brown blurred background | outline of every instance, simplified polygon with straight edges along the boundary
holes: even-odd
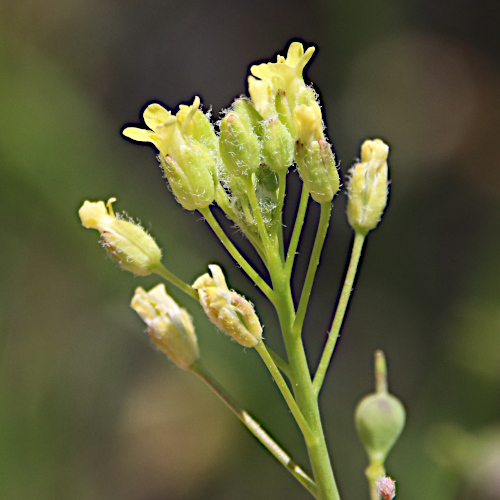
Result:
[[[391,388],[408,406],[408,426],[386,465],[399,484],[398,498],[443,500],[500,499],[500,171],[499,166],[500,100],[499,3],[495,0],[267,1],[138,0],[3,0],[0,4],[0,294],[0,497],[9,500],[108,500],[303,499],[310,498],[197,380],[178,370],[150,347],[140,320],[128,306],[134,287],[155,285],[155,278],[139,279],[119,269],[97,244],[97,233],[82,229],[76,214],[82,201],[118,197],[116,208],[139,218],[163,246],[166,264],[189,282],[215,261],[226,269],[230,285],[251,298],[264,319],[266,340],[281,352],[274,316],[248,279],[233,265],[199,217],[181,210],[165,187],[152,150],[125,141],[119,134],[125,124],[139,123],[143,105],[156,99],[173,108],[199,94],[215,116],[244,90],[248,65],[282,52],[293,37],[319,48],[307,75],[321,93],[330,133],[344,177],[364,138],[381,137],[391,145],[391,201],[382,225],[370,236],[347,321],[322,396],[325,424],[343,500],[368,498],[363,471],[367,462],[351,421],[356,402],[372,388],[373,349],[384,348],[389,361]],[[302,464],[305,450],[273,383],[253,351],[244,350],[213,329],[192,302],[170,289],[194,314],[205,364]],[[335,216],[321,266],[306,336],[311,364],[316,366],[344,270],[351,236],[345,217],[345,194],[335,200]],[[311,233],[302,242],[296,281],[302,280]],[[296,184],[290,175],[289,209],[294,210]],[[314,229],[318,207],[311,206],[309,222]]]

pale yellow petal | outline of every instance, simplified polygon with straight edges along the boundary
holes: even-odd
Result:
[[[114,218],[110,216],[103,201],[94,202],[86,201],[79,210],[79,214],[83,227],[101,230],[108,224],[113,222]]]
[[[155,131],[156,127],[161,124],[168,120],[171,115],[171,113],[158,103],[153,103],[148,106],[144,112],[143,116],[146,124],[152,131]]]
[[[255,107],[262,117],[267,118],[274,109],[274,99],[271,87],[268,81],[264,80],[259,80],[249,75],[248,80],[248,90],[253,103]]]
[[[148,142],[153,144],[158,150],[163,155],[167,154],[166,150],[159,135],[158,135],[151,131],[143,129],[133,127],[129,127],[124,129],[122,133],[125,136],[133,140],[140,142]],[[158,128],[161,129],[160,125]]]

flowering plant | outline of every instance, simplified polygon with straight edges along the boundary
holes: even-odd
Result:
[[[300,467],[246,410],[239,407],[203,366],[192,319],[168,294],[163,283],[148,291],[138,287],[130,304],[146,324],[153,343],[179,367],[196,375],[211,387],[248,429],[287,470],[318,500],[340,500],[324,433],[319,404],[319,395],[340,332],[366,236],[379,224],[387,203],[388,185],[388,146],[379,139],[365,141],[361,148],[361,158],[351,169],[347,187],[347,219],[355,232],[350,261],[334,317],[318,367],[311,374],[303,341],[303,325],[316,272],[329,225],[333,200],[340,188],[340,177],[332,147],[325,133],[321,107],[316,92],[304,82],[303,71],[314,53],[314,46],[304,50],[303,44],[295,42],[289,46],[287,57],[278,56],[276,61],[252,66],[248,80],[249,97],[239,97],[225,113],[216,128],[200,107],[200,99],[195,97],[191,106],[181,105],[175,115],[157,103],[149,105],[143,114],[147,129],[127,127],[122,134],[136,141],[152,143],[158,151],[158,160],[176,200],[187,210],[199,212],[236,262],[274,306],[279,319],[286,357],[282,358],[266,345],[259,316],[248,299],[229,288],[222,269],[213,263],[191,286],[161,264],[162,253],[154,239],[140,226],[115,214],[109,201],[107,210],[103,201],[84,203],[79,212],[84,227],[97,229],[101,234],[103,246],[123,268],[141,276],[155,273],[199,302],[212,323],[242,346],[256,349],[276,383],[304,438],[310,462],[308,467]],[[356,426],[370,462],[366,472],[372,500],[395,498],[395,483],[385,475],[384,461],[405,425],[405,411],[400,401],[388,393],[384,355],[378,350],[375,358],[376,392],[362,399],[355,411]],[[305,279],[298,303],[293,300],[291,285],[296,253],[310,199],[319,204],[321,213]],[[268,281],[241,254],[212,214],[216,206],[234,223],[255,248],[269,275]],[[303,184],[290,242],[285,242],[282,223],[288,171],[295,164]]]

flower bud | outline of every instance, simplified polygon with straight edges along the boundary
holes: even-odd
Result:
[[[403,429],[405,424],[406,415],[404,407],[398,398],[388,393],[387,388],[385,360],[382,351],[376,351],[376,393],[365,396],[359,403],[355,411],[355,421],[358,434],[365,448],[371,465],[375,466],[383,464],[389,452],[397,440]]]
[[[387,476],[383,476],[378,478],[375,482],[377,489],[378,494],[380,495],[383,500],[393,500],[396,495],[396,485],[394,480]]]
[[[177,121],[184,136],[195,140],[209,149],[213,153],[218,155],[218,139],[213,126],[208,116],[203,113],[201,109],[199,109],[200,103],[199,97],[195,97],[192,106],[182,105],[179,106],[179,110],[176,115]]]
[[[293,162],[294,156],[294,142],[292,137],[284,124],[277,118],[270,118],[265,124],[263,128],[262,139],[262,155],[265,163],[270,169],[276,173],[287,170]]]
[[[148,326],[148,332],[151,339],[157,348],[163,352],[181,369],[188,370],[199,357],[199,350],[192,320],[186,310],[180,307],[166,291],[164,284],[160,284],[146,292],[142,287],[138,287],[131,302],[131,306]]]
[[[195,210],[204,208],[210,205],[215,198],[215,186],[213,172],[215,168],[213,156],[204,148],[200,145],[192,143],[190,146],[181,146],[177,158],[180,162],[179,164],[173,156],[167,155],[164,157],[160,156],[160,163],[174,195],[179,204],[187,210]]]
[[[376,227],[380,221],[387,203],[388,189],[388,170],[387,159],[389,151],[389,146],[379,139],[364,141],[361,150],[361,162],[355,164],[350,171],[351,176],[348,187],[348,197],[347,212],[349,223],[355,231],[365,234]]]
[[[305,185],[316,202],[321,203],[331,201],[337,192],[340,186],[340,180],[336,164],[334,155],[329,144],[323,138],[316,141],[311,142],[309,146],[301,143],[296,143],[296,161],[300,175]]]
[[[155,266],[160,263],[162,254],[160,249],[155,241],[141,226],[129,221],[117,218],[112,210],[112,204],[116,199],[112,198],[107,202],[108,211],[103,201],[95,202],[85,201],[79,211],[79,216],[84,227],[96,229],[101,233],[102,244],[112,258],[124,269],[143,276],[151,274]]]
[[[295,128],[293,120],[293,116],[291,111],[290,106],[286,97],[285,91],[279,90],[276,95],[275,102],[276,110],[278,114],[280,120],[287,128],[292,137],[295,137]]]
[[[211,322],[241,345],[248,347],[254,347],[262,339],[262,328],[253,306],[247,299],[235,292],[228,289],[223,272],[218,265],[209,265],[212,276],[207,273],[199,277],[192,286],[198,290],[200,303]]]
[[[220,128],[221,132],[220,137],[220,153],[223,161],[230,175],[236,177],[247,177],[256,171],[260,162],[260,144],[257,136],[253,131],[251,124],[242,116],[234,112],[229,112],[222,121]]]
[[[250,99],[244,96],[236,99],[231,109],[240,116],[241,116],[243,120],[251,125],[255,133],[260,137],[262,130],[262,116],[260,115]]]
[[[302,179],[314,200],[319,203],[331,201],[340,187],[340,180],[331,146],[327,142],[324,137],[321,110],[317,102],[313,101],[308,104],[301,104],[296,107],[293,114],[296,134],[296,162]]]

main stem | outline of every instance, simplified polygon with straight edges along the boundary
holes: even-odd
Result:
[[[293,390],[297,403],[309,426],[313,437],[305,438],[307,448],[317,489],[317,500],[341,500],[333,473],[320,416],[318,401],[314,392],[301,335],[294,335],[292,330],[295,317],[290,282],[282,266],[278,252],[276,251],[270,255],[269,268],[276,297],[275,303],[284,339],[288,357]]]

